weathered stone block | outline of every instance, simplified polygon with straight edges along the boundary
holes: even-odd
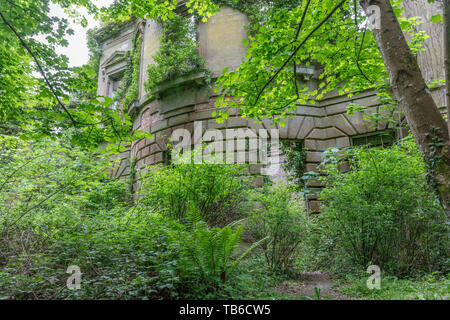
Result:
[[[326,139],[328,138],[327,133],[327,129],[316,128],[315,127],[307,137],[309,139]]]
[[[328,140],[316,140],[317,150],[320,151],[324,151],[328,149],[329,148],[335,147],[336,145],[335,139],[332,139]]]
[[[307,140],[304,140],[304,147],[309,150],[313,151],[317,150],[316,140],[309,139],[305,139]]]
[[[227,7],[222,7],[218,13],[209,19],[207,23],[200,23],[198,32],[199,36],[199,52],[205,58],[208,69],[212,71],[213,78],[220,75],[225,67],[230,67],[230,69],[236,69],[242,63],[247,49],[242,44],[242,40],[247,37],[245,27],[249,22],[248,16],[234,9]]]
[[[311,132],[314,127],[314,119],[311,117],[306,117],[301,125],[301,126],[297,136],[298,139],[305,139],[310,132]]]
[[[171,127],[189,122],[190,121],[190,117],[189,114],[184,113],[186,114],[181,114],[179,115],[168,119],[168,126]]]
[[[325,109],[321,107],[303,106],[299,106],[296,112],[296,115],[307,116],[321,117],[325,116]]]
[[[232,128],[247,127],[248,125],[248,120],[240,117],[230,117],[227,122],[227,126],[228,128]]]
[[[306,154],[306,161],[309,162],[313,162],[317,163],[322,161],[322,153],[320,152],[316,152],[308,151]]]
[[[370,131],[366,124],[366,123],[363,118],[364,116],[359,112],[355,112],[352,117],[347,114],[345,114],[345,116],[347,119],[352,125],[352,127],[356,129],[358,134],[362,134],[366,133]]]
[[[346,172],[350,171],[350,165],[348,161],[344,161],[346,162],[341,163],[338,168],[341,172]]]
[[[349,147],[350,145],[350,141],[349,137],[341,137],[336,139],[336,147],[338,148],[342,148]]]
[[[288,120],[287,127],[287,138],[290,139],[296,139],[301,126],[304,120],[304,117],[302,116],[294,116],[293,118],[289,118]]]
[[[337,128],[343,132],[348,135],[356,135],[357,131],[354,129],[349,121],[343,114],[338,114],[340,115],[336,115],[327,117],[328,119],[329,124]]]
[[[150,131],[152,134],[167,128],[168,126],[168,121],[166,120],[161,120],[151,125]]]
[[[159,152],[161,153],[156,153],[154,156],[154,162],[155,164],[160,163],[164,162],[163,161],[163,152]]]

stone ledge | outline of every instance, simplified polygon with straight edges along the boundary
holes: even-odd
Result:
[[[207,71],[201,71],[182,76],[177,77],[174,79],[170,79],[166,80],[159,84],[155,90],[151,94],[155,96],[161,96],[169,90],[175,87],[179,88],[193,85],[197,87],[197,86],[201,86],[205,84],[205,80],[207,76]]]

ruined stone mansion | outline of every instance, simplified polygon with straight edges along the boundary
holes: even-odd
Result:
[[[143,85],[147,80],[147,66],[153,63],[153,57],[160,45],[161,25],[151,20],[137,20],[133,23],[125,25],[118,35],[103,42],[99,69],[98,90],[99,95],[112,97],[119,85],[126,67],[126,52],[131,50],[137,34],[140,34],[140,68],[138,97],[128,110],[134,124],[133,129],[152,133],[153,138],[140,140],[133,143],[129,150],[119,155],[122,163],[114,169],[113,176],[124,177],[130,174],[129,159],[136,158],[136,169],[167,161],[165,152],[168,138],[175,129],[184,128],[193,131],[195,121],[204,121],[203,130],[210,128],[261,128],[272,129],[269,120],[264,120],[262,124],[236,116],[236,110],[230,110],[230,117],[222,124],[218,124],[212,115],[218,94],[202,83],[201,74],[172,80],[164,84],[157,98],[152,100],[146,93]],[[368,91],[351,98],[331,94],[312,105],[299,105],[292,118],[286,119],[286,127],[277,126],[281,140],[299,141],[306,150],[306,171],[316,171],[324,150],[330,147],[341,148],[368,142],[381,143],[388,136],[379,134],[388,132],[390,137],[399,135],[399,132],[392,131],[392,123],[381,122],[377,128],[373,128],[363,119],[364,115],[357,112],[351,116],[347,112],[347,108],[351,103],[370,107],[367,112],[378,111],[380,104],[374,91]],[[205,60],[213,80],[219,76],[224,68],[236,69],[244,59],[246,50],[242,43],[247,34],[245,26],[249,23],[248,16],[234,9],[225,6],[205,23],[200,22],[198,26],[198,52]],[[301,69],[302,76],[312,87],[319,76],[319,71],[311,67]],[[440,106],[445,106],[443,92],[439,88],[433,93]],[[319,203],[313,196],[308,203],[311,211],[319,210]],[[438,78],[440,74],[426,74],[428,82]],[[424,13],[431,17],[432,11]],[[442,72],[442,67],[437,70],[432,72]],[[441,62],[433,60],[433,64]]]

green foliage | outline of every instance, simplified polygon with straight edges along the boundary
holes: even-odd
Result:
[[[74,196],[78,195],[89,198],[91,204],[101,207],[105,205],[102,201],[107,201],[111,207],[119,202],[125,189],[120,187],[117,183],[111,181],[106,183],[102,182],[107,178],[107,166],[111,163],[108,159],[95,154],[84,152],[81,148],[70,145],[71,135],[67,133],[65,139],[53,141],[47,139],[32,144],[26,143],[15,137],[0,136],[0,167],[2,179],[0,183],[0,196],[1,210],[4,215],[0,223],[7,226],[15,224],[15,220],[31,219],[42,210],[52,210],[54,206],[66,205],[64,196]],[[85,212],[85,208],[81,205],[80,210]]]
[[[149,65],[147,70],[149,79],[146,85],[146,89],[151,93],[156,89],[159,84],[166,80],[187,75],[199,71],[205,71],[205,61],[198,53],[196,38],[196,26],[188,19],[179,15],[175,15],[170,19],[164,22],[161,38],[161,45],[158,51],[153,58],[155,63]]]
[[[257,244],[239,255],[235,255],[241,243],[243,228],[230,225],[223,228],[209,228],[201,219],[200,212],[196,205],[200,203],[193,200],[182,224],[142,203],[130,207],[128,186],[124,181],[107,179],[107,172],[112,163],[106,158],[85,152],[71,145],[69,136],[64,140],[44,141],[30,145],[16,138],[6,137],[1,141],[0,168],[0,286],[1,298],[25,299],[121,299],[176,298],[186,296],[200,296],[213,293],[227,295],[222,289],[233,290],[236,282],[228,284],[238,264]],[[242,182],[234,175],[241,171],[202,170],[198,169],[190,174],[208,173],[211,180],[216,176],[216,181],[227,181],[238,188]],[[78,265],[82,271],[82,286],[80,290],[71,291],[66,288],[66,270],[69,265]],[[194,187],[208,188],[200,182]],[[224,194],[215,194],[219,199]]]
[[[268,270],[264,256],[256,250],[250,255],[236,266],[232,276],[227,281],[227,282],[216,287],[210,285],[200,284],[191,288],[190,292],[185,296],[190,299],[237,299],[241,300],[258,299],[262,300],[271,299],[284,299],[286,296],[276,291],[275,287],[285,279],[286,275],[278,275]]]
[[[55,50],[57,46],[67,46],[66,36],[74,33],[68,26],[68,21],[59,17],[50,16],[50,0],[26,0],[22,1],[0,0],[0,6],[2,15],[6,20],[25,41],[29,47],[36,53],[36,59],[42,64],[45,71],[52,74],[50,79],[54,86],[54,90],[61,95],[67,91],[66,81],[68,80],[68,61],[67,57],[56,54]],[[0,82],[0,123],[11,121],[23,122],[28,120],[28,112],[34,114],[36,106],[46,105],[52,99],[50,91],[43,82],[32,73],[38,70],[32,63],[33,59],[21,44],[13,32],[1,18],[0,20],[0,71],[2,75]],[[48,43],[42,43],[33,37],[39,34],[44,35]],[[62,6],[66,8],[80,1],[66,1]]]
[[[296,260],[301,253],[303,242],[306,236],[307,228],[305,213],[303,209],[300,205],[301,201],[297,199],[293,199],[288,189],[283,187],[273,187],[256,196],[255,201],[261,205],[261,208],[256,208],[254,215],[250,218],[249,227],[256,239],[269,238],[261,244],[269,268],[273,271],[282,272],[292,268]]]
[[[448,300],[448,295],[450,291],[450,279],[448,275],[446,276],[431,273],[433,274],[419,276],[418,278],[406,279],[401,279],[391,276],[381,276],[381,286],[380,290],[369,290],[367,287],[367,275],[359,277],[349,277],[346,283],[339,290],[344,293],[361,299],[380,300],[411,300],[415,299],[420,300]]]
[[[246,192],[250,187],[242,177],[245,167],[241,165],[229,165],[180,163],[169,166],[161,166],[151,167],[143,179],[140,203],[153,208],[173,218],[183,220],[188,212],[190,203],[200,211],[202,219],[214,226],[223,226],[242,216],[240,208],[246,198]]]
[[[355,149],[345,155],[350,159],[353,171],[344,175],[336,169],[342,158],[330,154],[326,166],[325,210],[311,230],[305,221],[303,212],[284,189],[267,190],[254,199],[261,204],[248,223],[258,241],[252,244],[243,243],[243,227],[231,222],[244,216],[248,208],[241,205],[247,197],[249,186],[242,178],[242,167],[180,164],[149,170],[138,205],[130,206],[134,170],[128,182],[109,179],[107,173],[112,164],[107,158],[89,151],[108,141],[106,152],[119,151],[137,136],[130,135],[131,121],[128,115],[111,109],[112,98],[100,99],[95,95],[101,40],[119,32],[121,25],[109,24],[90,39],[91,60],[85,67],[70,69],[66,57],[55,54],[56,45],[68,45],[65,36],[72,33],[65,19],[49,16],[49,0],[0,0],[1,12],[23,38],[37,59],[67,111],[56,100],[47,83],[35,75],[37,69],[29,53],[3,21],[0,25],[0,106],[0,131],[9,135],[0,137],[0,298],[27,299],[62,299],[257,298],[278,297],[271,289],[283,278],[271,271],[298,267],[298,260],[312,259],[310,244],[317,248],[317,259],[340,271],[359,270],[373,263],[379,264],[386,273],[404,276],[422,270],[448,272],[448,222],[425,183],[425,167],[416,149],[408,142],[383,150]],[[312,104],[332,89],[349,96],[362,90],[384,86],[380,96],[391,112],[396,106],[384,81],[387,75],[373,36],[354,23],[352,3],[348,2],[305,43],[259,98],[258,93],[336,2],[331,0],[313,1],[301,29],[297,29],[307,1],[281,1],[187,0],[188,11],[204,21],[225,4],[248,14],[252,21],[243,44],[249,47],[246,60],[238,70],[224,74],[217,83],[223,90],[217,105],[237,107],[236,98],[241,100],[239,115],[257,118],[271,117],[278,122],[299,104]],[[204,70],[204,62],[197,54],[194,25],[174,13],[178,0],[120,0],[100,13],[108,20],[132,22],[131,16],[152,18],[164,22],[162,46],[149,73],[148,90],[153,91],[162,81]],[[385,290],[368,292],[361,284],[348,288],[351,295],[379,298],[439,298],[448,293],[448,278],[428,277],[422,281],[402,280],[385,276]],[[128,57],[129,68],[118,98],[126,107],[137,97],[139,48],[139,39]],[[315,67],[323,69],[317,90],[308,88],[294,70],[312,65],[311,61],[317,61]],[[83,273],[82,290],[71,291],[66,288],[67,265],[79,265]],[[402,28],[414,33],[410,46],[417,53],[426,35],[414,32],[419,20],[399,18]],[[53,0],[67,9],[80,4],[95,14],[96,8],[87,0]],[[303,153],[296,153],[291,156],[297,182],[302,170]],[[393,117],[381,114],[373,117],[375,124]],[[397,16],[401,14],[400,0],[392,2]],[[247,255],[258,245],[262,246],[262,254]],[[46,44],[35,39],[38,33],[47,38]],[[356,18],[360,23],[364,17],[359,11]],[[436,148],[443,141],[432,140]],[[29,140],[26,144],[13,134]],[[358,105],[353,111],[364,111]],[[435,15],[430,21],[439,22]]]
[[[242,237],[243,227],[241,226],[234,230],[229,226],[222,228],[208,228],[207,224],[201,221],[198,221],[191,224],[192,230],[192,237],[187,241],[190,248],[189,253],[200,272],[203,279],[207,281],[211,281],[214,285],[221,283],[225,283],[229,275],[233,270],[239,260],[233,261],[232,256],[241,243]],[[200,220],[200,214],[194,206],[188,213],[188,217],[195,212]]]
[[[245,220],[234,221],[222,228],[211,227],[203,221],[198,199],[202,198],[214,179],[230,195],[236,194],[244,182],[235,176],[242,172],[235,167],[209,167],[205,165],[180,165],[155,169],[161,174],[158,187],[168,184],[175,196],[173,180],[180,185],[202,191],[186,199],[187,209],[181,220],[173,219],[163,207],[170,202],[156,202],[158,206],[148,204],[145,193],[135,206],[130,206],[128,184],[124,181],[107,179],[107,171],[112,164],[107,159],[84,151],[70,144],[71,136],[67,135],[65,139],[41,141],[30,144],[8,136],[1,139],[0,154],[0,299],[170,299],[187,298],[217,299],[286,298],[274,288],[287,277],[299,270],[299,261],[306,266],[315,252],[310,252],[309,243],[318,237],[325,249],[346,243],[346,238],[338,237],[330,209],[323,214],[327,216],[311,231],[297,199],[291,198],[286,188],[267,189],[249,198],[251,202],[238,212],[245,213],[251,205],[255,210],[247,224]],[[342,290],[359,297],[397,297],[401,289],[409,295],[400,297],[438,298],[448,291],[441,280],[398,281],[402,286],[392,286],[383,282],[387,291],[369,293],[359,284]],[[446,240],[441,229],[434,227],[429,215],[408,225],[409,237],[415,237],[418,229],[427,231],[428,251],[424,253],[422,243],[417,247],[423,257],[445,259]],[[379,156],[392,166],[385,167],[374,153],[379,151],[371,151],[379,172],[391,171],[394,165],[404,174],[418,169],[417,151],[402,144],[389,158],[384,153]],[[68,290],[66,286],[68,265],[79,265],[82,273],[81,290]],[[406,181],[401,180],[389,196],[408,203],[409,196],[418,199],[422,196],[408,183],[404,190],[398,186]],[[353,154],[356,175],[353,180],[361,174],[357,168],[371,171],[363,160],[373,159],[362,150]],[[353,221],[343,220],[349,227],[338,225],[351,237],[359,232]],[[416,207],[425,213],[432,214],[436,204],[429,205],[425,199],[420,199],[423,206]],[[331,175],[338,192],[344,188],[337,181],[348,184],[341,175]],[[389,249],[405,246],[404,238],[397,238]],[[244,233],[244,225],[248,226],[257,242]],[[390,234],[380,234],[385,237],[392,234],[391,222],[383,225]],[[378,203],[372,207],[394,214]],[[290,268],[293,273],[273,273]],[[335,165],[338,161],[329,161],[329,171]],[[223,224],[236,217],[219,220]],[[342,254],[341,247],[337,247],[335,254]],[[340,199],[331,198],[335,206]],[[224,194],[213,191],[220,199]],[[399,249],[394,253],[403,258]],[[421,233],[417,240],[425,239]],[[167,177],[160,173],[165,169]],[[402,177],[394,172],[394,178]],[[219,181],[227,181],[232,187]],[[340,193],[345,202],[348,198]]]
[[[357,148],[348,150],[347,154],[330,154],[325,165],[323,181],[327,185],[321,194],[324,208],[317,226],[323,237],[316,243],[330,253],[328,262],[341,272],[365,269],[368,265],[377,264],[387,274],[400,276],[414,274],[420,271],[446,270],[448,263],[446,254],[449,243],[449,231],[444,212],[426,183],[425,176],[425,165],[413,141],[409,138],[390,148],[379,149]],[[350,160],[352,170],[347,173],[340,173],[337,167],[344,157]]]
[[[122,111],[126,113],[131,104],[138,98],[139,89],[141,50],[142,41],[139,35],[133,42],[133,47],[131,51],[127,52],[126,57],[127,65],[120,88],[115,92],[114,96],[114,100],[118,102],[122,106]]]
[[[296,191],[304,189],[304,181],[303,177],[305,173],[306,165],[306,149],[303,148],[303,143],[300,141],[294,141],[286,140],[281,142],[281,152],[284,157],[284,161],[282,165],[284,170],[289,173],[288,178],[289,181],[293,182],[293,186]]]
[[[353,1],[346,1],[328,20],[324,20],[338,2],[331,0],[298,1],[296,6],[291,7],[275,6],[268,6],[262,21],[254,24],[248,31],[248,39],[244,40],[244,45],[248,47],[246,55],[247,60],[242,63],[238,70],[231,71],[225,70],[216,83],[216,90],[221,94],[215,105],[220,108],[219,114],[224,120],[228,112],[226,107],[239,107],[239,115],[260,121],[266,117],[278,122],[288,117],[288,112],[297,110],[298,105],[314,104],[328,93],[335,90],[340,94],[351,97],[362,91],[375,88],[386,83],[388,76],[373,34],[363,22],[367,18],[359,8],[355,14]],[[417,18],[407,19],[400,18],[402,28],[412,33],[411,48],[416,52],[422,49],[420,44],[427,36],[413,31],[415,26],[421,22]],[[295,74],[303,68],[312,68],[318,75],[318,86],[308,84],[300,74]],[[401,10],[398,4],[394,4],[395,13],[400,16]],[[299,25],[306,9],[308,9],[300,29]],[[320,21],[326,21],[317,30]]]
[[[123,22],[133,17],[160,19],[162,22],[172,18],[176,15],[175,10],[179,4],[180,0],[148,0],[144,1],[138,0],[122,0],[120,1],[115,1],[110,7],[101,9],[101,15],[105,20],[110,21],[110,20]],[[188,0],[184,2],[190,13],[195,13],[202,17],[202,19],[206,19],[210,17],[219,10],[219,6],[215,5],[213,0]]]
[[[67,35],[72,35],[74,30],[68,29],[68,19],[50,16],[50,3],[59,4],[69,13],[70,18],[83,25],[87,23],[74,7],[84,7],[93,15],[98,9],[88,0],[25,0],[21,1],[1,0],[0,47],[0,70],[3,76],[0,80],[0,129],[2,133],[19,135],[23,140],[34,140],[51,136],[55,137],[64,135],[68,130],[72,132],[72,142],[84,148],[96,149],[104,141],[115,142],[114,147],[109,147],[103,150],[109,152],[120,150],[142,132],[131,133],[131,122],[127,115],[120,115],[118,111],[110,108],[113,99],[97,97],[97,87],[98,60],[100,56],[100,46],[90,37],[89,45],[93,51],[89,63],[81,67],[69,68],[67,57],[56,53],[58,46],[67,46]]]
[[[221,7],[226,6],[236,9],[243,13],[247,14],[251,21],[251,22],[255,23],[259,22],[260,23],[264,22],[267,18],[267,13],[269,10],[274,8],[279,9],[291,9],[296,7],[300,4],[298,0],[248,0],[244,1],[232,0],[213,0],[213,2]]]

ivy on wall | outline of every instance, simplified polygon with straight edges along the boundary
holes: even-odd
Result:
[[[94,68],[98,77],[99,64],[102,53],[102,44],[108,40],[116,37],[126,28],[134,24],[137,19],[132,19],[121,23],[115,22],[110,22],[105,24],[101,27],[88,30],[87,35],[87,43],[90,55],[90,60],[93,61]]]
[[[247,14],[253,24],[254,23],[263,21],[267,16],[267,11],[272,8],[285,9],[290,9],[299,6],[301,1],[297,0],[247,0],[243,1],[233,0],[213,0],[213,2],[221,7],[226,6],[236,9],[243,13]]]
[[[121,85],[114,95],[114,100],[121,104],[124,111],[127,111],[131,103],[137,99],[139,94],[140,63],[141,53],[141,35],[138,35],[133,43],[132,51],[127,52],[126,56],[127,64],[126,68]]]
[[[206,68],[205,60],[198,53],[196,37],[199,18],[194,15],[193,19],[175,13],[172,18],[162,22],[163,28],[161,38],[161,46],[153,58],[155,62],[147,67],[148,80],[145,84],[146,91],[152,93],[164,81],[202,71],[206,73],[205,82],[209,83],[210,79],[209,72]],[[121,85],[114,95],[114,100],[121,104],[125,112],[133,101],[138,98],[139,88],[141,40],[140,36],[133,44],[132,50],[126,54],[127,65]],[[263,21],[267,10],[275,7],[288,9],[292,7],[298,6],[298,0],[249,0],[245,1],[227,0],[213,0],[214,3],[220,6],[228,6],[248,15],[252,23]],[[101,44],[107,40],[116,37],[126,27],[136,22],[134,18],[123,23],[111,23],[99,29],[89,33],[89,48],[98,68],[98,62],[102,52]]]
[[[207,72],[205,65],[205,60],[198,53],[196,37],[197,27],[195,20],[175,14],[174,17],[163,22],[161,22],[163,26],[161,38],[161,45],[158,51],[153,57],[155,63],[148,66],[147,70],[148,76],[148,80],[145,85],[146,90],[151,93],[157,89],[158,85],[167,80],[195,73],[201,71]]]
[[[281,154],[285,157],[284,161],[282,165],[284,170],[286,170],[289,174],[287,179],[295,184],[294,189],[302,190],[304,186],[304,176],[306,169],[306,150],[303,145],[303,141],[297,140],[286,140],[281,142]]]
[[[210,82],[209,73],[206,69],[204,59],[198,53],[196,37],[198,23],[200,20],[199,16],[194,15],[192,19],[175,13],[172,18],[162,22],[163,26],[160,48],[153,58],[155,63],[148,66],[147,70],[148,76],[148,80],[145,86],[147,92],[154,92],[158,87],[158,85],[167,80],[195,73],[199,71],[203,71],[207,72],[206,81]],[[247,14],[252,22],[262,21],[265,16],[264,11],[274,7],[289,8],[298,5],[298,0],[250,0],[246,1],[226,0],[213,0],[214,3],[220,6],[228,6]],[[187,11],[192,13],[192,9]]]

